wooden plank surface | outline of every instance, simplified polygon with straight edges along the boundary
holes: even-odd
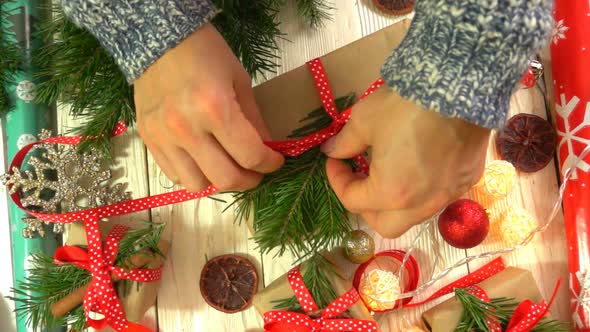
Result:
[[[165,332],[188,331],[260,331],[262,320],[253,308],[237,314],[225,315],[207,306],[200,295],[198,284],[201,269],[207,258],[229,253],[238,253],[248,256],[257,263],[261,274],[261,287],[271,282],[289,269],[293,261],[288,257],[275,259],[271,256],[260,256],[251,241],[246,226],[233,225],[233,211],[221,213],[226,204],[208,199],[161,208],[124,218],[127,222],[136,223],[128,218],[138,217],[167,223],[166,238],[172,241],[172,246],[168,259],[158,300],[157,309],[150,310],[145,320],[151,326]],[[296,17],[294,7],[288,6],[281,12],[282,30],[288,34],[288,40],[279,41],[281,49],[279,74],[304,64],[307,60],[326,53],[393,23],[396,19],[379,14],[368,0],[358,1],[334,1],[334,19],[325,23],[324,27],[316,31],[307,29]],[[117,138],[117,178],[127,181],[134,198],[173,190],[135,133],[131,131],[122,138]],[[508,257],[508,261],[512,264],[531,269],[545,295],[559,276],[566,282],[566,264],[562,222],[560,215],[549,230],[537,239],[527,248]],[[509,204],[520,204],[540,219],[547,215],[557,191],[557,180],[554,166],[550,165],[542,171],[530,176],[520,176],[515,193]],[[513,99],[511,113],[522,112],[544,115],[541,95],[535,90],[522,90]],[[381,315],[378,319],[382,331],[397,331],[408,322],[415,322],[423,308]],[[387,240],[375,235],[378,250],[407,248],[419,229],[415,227],[401,238],[394,240]],[[425,237],[419,240],[417,256],[425,275],[431,274],[431,238]],[[552,309],[553,316],[568,320],[568,296],[563,287]],[[440,249],[447,265],[475,252],[455,249],[443,244]],[[456,270],[441,282],[447,282],[466,273],[470,270],[466,266]],[[474,250],[485,250],[502,246],[500,242],[489,241]],[[60,126],[67,126],[75,123],[62,112]],[[497,158],[492,146],[488,158]],[[440,283],[421,296],[426,296],[440,286]],[[353,267],[347,267],[348,276],[353,274]],[[484,262],[477,262],[468,267],[473,268]],[[361,222],[359,226],[365,230],[366,226]],[[271,78],[274,74],[268,74],[265,78]]]

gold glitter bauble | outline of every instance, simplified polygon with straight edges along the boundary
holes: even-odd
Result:
[[[392,272],[379,269],[374,269],[369,272],[364,274],[359,285],[359,293],[364,302],[370,310],[379,311],[389,310],[394,308],[401,292],[399,278]]]
[[[479,180],[478,186],[482,186],[485,190],[488,193],[495,198],[501,198],[506,196],[513,188],[516,182],[517,175],[514,166],[509,162],[502,160],[495,160],[486,165],[483,177]]]
[[[504,240],[508,246],[514,246],[522,242],[537,226],[537,222],[534,217],[525,210],[521,208],[514,208],[505,213],[501,220],[500,229]]]
[[[375,244],[373,238],[367,233],[361,230],[355,230],[351,232],[350,236],[345,239],[344,244],[344,249],[345,255],[347,259],[354,263],[359,264],[366,262],[374,256],[375,252]]]

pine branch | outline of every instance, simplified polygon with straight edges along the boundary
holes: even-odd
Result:
[[[499,322],[503,330],[505,330],[518,304],[513,298],[495,298],[491,299],[491,303],[487,303],[464,289],[459,288],[455,290],[455,296],[461,303],[463,307],[463,314],[460,322],[454,332],[487,332],[491,331],[487,324],[487,321],[494,321]],[[544,317],[530,332],[565,332],[570,330],[568,324],[557,320],[550,320]]]
[[[256,1],[246,0],[215,0],[215,5],[223,11],[211,21],[223,36],[246,70],[251,75],[262,74],[266,71],[274,72],[277,66],[276,62],[278,58],[277,53],[278,48],[276,40],[283,36],[278,27],[277,13],[282,0],[260,0]]]
[[[17,315],[27,317],[27,325],[34,330],[69,325],[69,331],[83,331],[85,324],[85,316],[81,305],[60,318],[55,318],[51,313],[51,306],[65,296],[77,289],[87,284],[91,281],[90,273],[86,270],[73,265],[57,265],[53,263],[53,257],[43,253],[31,255],[30,261],[32,266],[27,272],[27,276],[24,282],[20,282],[17,288],[13,289],[14,296],[10,299],[20,304],[17,309]],[[158,247],[163,229],[163,224],[146,223],[149,227],[144,229],[130,230],[120,242],[115,264],[122,264],[130,259],[132,255],[141,252],[152,252],[156,254],[161,254]],[[125,280],[124,291],[128,290],[131,282]]]
[[[10,100],[7,88],[14,84],[14,74],[21,66],[22,57],[18,45],[9,39],[11,39],[10,33],[6,27],[8,24],[8,18],[11,13],[7,9],[7,5],[14,1],[10,0],[0,0],[0,115],[5,114],[13,108],[14,106]]]
[[[300,16],[302,16],[308,24],[312,27],[317,28],[322,26],[324,21],[332,18],[331,14],[328,12],[334,8],[324,0],[296,0],[297,9]]]
[[[76,26],[66,18],[60,8],[56,4],[53,8],[53,20],[41,25],[39,33],[44,42],[42,47],[33,55],[34,63],[39,68],[37,77],[41,83],[37,85],[37,102],[66,105],[73,116],[85,118],[83,124],[71,132],[92,138],[81,142],[80,151],[87,151],[89,146],[93,146],[107,156],[111,156],[110,136],[117,122],[122,120],[129,124],[133,123],[135,117],[132,87],[128,85],[124,76],[120,71],[114,60],[90,33]]]
[[[254,239],[262,253],[267,253],[276,248],[279,257],[288,250],[301,261],[314,255],[324,249],[328,249],[338,245],[350,230],[346,211],[329,185],[325,171],[326,156],[316,147],[295,158],[287,158],[284,166],[279,170],[266,176],[257,188],[235,194],[236,216],[238,222],[253,217]],[[295,136],[305,135],[329,124],[330,118],[321,107],[304,119],[305,123],[299,130],[294,131]],[[352,104],[353,96],[347,96],[337,99],[338,109],[342,111]]]
[[[319,254],[317,254],[304,263],[306,269],[303,275],[303,279],[306,286],[310,292],[314,300],[320,309],[324,308],[336,299],[338,295],[334,291],[328,276],[336,273],[331,265],[324,257]],[[274,309],[281,309],[298,312],[303,312],[301,307],[295,296],[277,301],[275,303]]]

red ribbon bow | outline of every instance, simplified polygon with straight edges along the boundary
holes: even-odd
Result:
[[[140,282],[151,282],[161,279],[161,268],[149,269],[131,269],[127,270],[120,267],[115,267],[114,264],[120,242],[128,228],[117,224],[107,236],[104,252],[101,248],[101,241],[98,227],[88,227],[95,231],[87,232],[90,254],[84,249],[74,246],[63,246],[57,249],[54,256],[54,263],[59,264],[71,264],[85,269],[91,272],[92,280],[84,297],[83,307],[87,318],[87,325],[95,329],[102,329],[109,325],[118,331],[133,332],[144,332],[150,330],[142,326],[126,320],[122,307],[111,280],[111,273],[122,279]],[[105,317],[97,319],[92,317],[91,313],[98,313]]]
[[[313,319],[305,314],[279,310],[268,311],[264,314],[265,332],[311,332],[338,331],[361,332],[368,332],[377,331],[377,325],[374,321],[355,319],[340,319],[334,318],[345,311],[360,300],[358,292],[353,288],[339,297],[322,310],[319,318]],[[288,280],[292,290],[305,313],[308,313],[319,309],[304,283],[298,266],[288,272]]]
[[[465,288],[472,294],[484,301],[489,303],[490,299],[486,292],[480,287],[477,284],[500,272],[506,268],[502,258],[498,257],[489,263],[464,277],[457,280],[445,286],[423,301],[409,304],[404,306],[409,307],[418,306],[429,302],[451,293],[457,288]],[[549,302],[541,301],[538,305],[529,300],[525,300],[518,305],[513,314],[505,332],[528,332],[546,315],[556,295],[560,282],[558,280],[552,296]],[[500,324],[494,319],[486,321],[492,332],[502,332]]]
[[[557,282],[550,300],[548,303],[543,300],[537,304],[528,299],[521,302],[516,308],[504,332],[526,332],[531,331],[548,312],[550,307],[554,300],[560,284],[560,281]],[[472,294],[486,302],[490,302],[490,299],[485,290],[478,286],[473,286],[467,289]],[[492,332],[502,332],[501,326],[497,320],[493,319],[486,322]]]

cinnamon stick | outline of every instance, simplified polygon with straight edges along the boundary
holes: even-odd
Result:
[[[78,306],[82,304],[85,294],[91,283],[85,285],[80,287],[53,304],[50,309],[53,316],[56,318],[62,317]],[[149,256],[143,253],[139,253],[131,256],[128,260],[126,265],[132,268],[137,268],[148,265],[148,266],[160,258],[159,257],[153,256]],[[169,246],[167,241],[161,240],[158,245],[159,250],[165,255]],[[111,278],[113,282],[117,282],[121,280],[117,275],[111,273]]]

